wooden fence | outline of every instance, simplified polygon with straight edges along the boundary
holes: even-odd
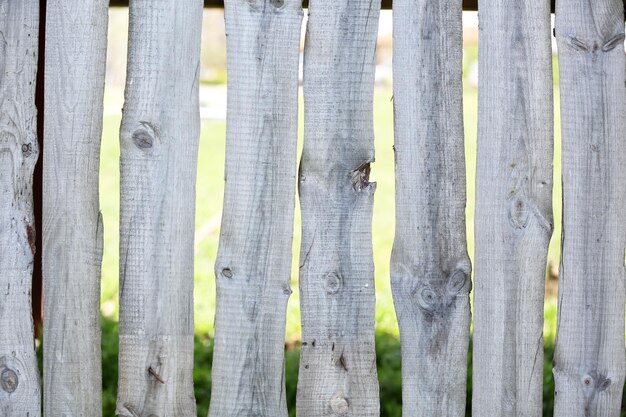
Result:
[[[304,63],[304,147],[298,173],[296,167],[299,41],[303,13],[300,0],[225,0],[228,65],[228,115],[224,209],[216,269],[217,303],[210,417],[241,416],[287,417],[283,371],[286,304],[290,293],[291,242],[296,185],[300,194],[303,220],[300,265],[302,345],[297,401],[298,417],[380,415],[374,343],[374,291],[371,225],[375,184],[369,181],[370,165],[374,162],[373,119],[374,56],[380,0],[310,0]],[[44,176],[43,221],[34,225],[32,179],[38,155],[35,101],[39,15],[38,0],[0,0],[0,417],[49,416],[101,416],[100,283],[103,230],[98,198],[98,173],[104,84],[108,0],[48,0],[45,17]],[[193,251],[196,156],[199,135],[198,84],[202,0],[131,0],[127,83],[121,132],[120,319],[118,417],[195,417],[193,386]],[[544,278],[548,243],[552,234],[553,116],[550,1],[480,0],[479,103],[474,299],[473,416],[541,416],[542,395]],[[394,92],[396,183],[396,233],[391,262],[391,281],[401,336],[404,416],[465,416],[466,368],[470,330],[471,268],[466,245],[464,148],[462,102],[462,0],[394,0]],[[624,324],[626,232],[626,77],[623,0],[559,0],[556,11],[562,119],[563,223],[557,343],[554,361],[555,417],[619,417],[625,373]],[[45,303],[42,386],[35,356],[30,296],[37,227],[41,228]]]

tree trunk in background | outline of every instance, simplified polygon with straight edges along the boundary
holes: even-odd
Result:
[[[452,417],[465,415],[467,360],[470,321],[469,298],[471,268],[466,246],[465,203],[465,172],[462,91],[462,9],[460,0],[430,1],[396,0],[394,4],[394,89],[396,192],[396,229],[391,268],[393,296],[400,328],[402,349],[403,416],[431,416]]]
[[[296,166],[299,43],[301,30],[302,11],[300,0],[247,1],[226,0],[225,11],[228,54],[228,116],[224,207],[218,256],[216,262],[217,306],[215,322],[215,345],[212,374],[212,389],[209,415],[213,417],[248,416],[287,417],[284,376],[284,342],[287,301],[291,293],[290,284]]]
[[[375,298],[371,227],[375,183],[369,183],[370,163],[374,162],[373,105],[374,61],[380,0],[336,1],[311,0],[305,50],[304,79],[305,121],[305,138],[299,178],[303,224],[300,263],[300,282],[302,317],[302,344],[297,401],[298,417],[314,417],[336,415],[367,417],[379,415],[378,388],[374,342],[374,317]]]
[[[626,127],[626,105],[623,3],[619,0],[598,0],[591,2],[561,0],[557,6],[556,27],[560,64],[562,129],[563,145],[562,156],[564,209],[561,269],[560,274],[557,343],[555,354],[555,417],[619,417],[625,371],[624,324],[626,213],[624,208],[626,192],[626,145],[623,138]]]
[[[118,400],[116,414],[125,417],[146,416],[196,417],[193,382],[193,272],[196,165],[200,123],[199,118],[198,83],[202,0],[133,0],[130,6],[130,28],[128,65],[124,112],[121,129],[120,303],[120,343]]]
[[[552,205],[553,117],[550,12],[550,1],[480,0],[479,90],[478,143],[476,185],[474,321],[472,407],[474,417],[514,416],[538,417],[542,415],[543,345],[543,316],[546,258],[552,231]]]
[[[107,38],[108,0],[77,1],[71,0],[48,0],[47,15],[45,78],[46,82],[45,97],[46,116],[45,120],[46,150],[44,155],[43,232],[43,267],[45,299],[44,343],[44,410],[46,416],[85,416],[96,417],[102,415],[101,392],[100,301],[100,278],[103,243],[103,230],[99,207],[98,182]]]
[[[40,417],[40,383],[35,354],[31,302],[31,289],[35,241],[32,192],[33,172],[38,156],[38,146],[36,136],[36,110],[34,102],[38,41],[39,7],[37,0],[0,0],[0,331],[0,417]]]

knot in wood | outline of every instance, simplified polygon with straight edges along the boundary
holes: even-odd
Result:
[[[32,146],[29,142],[28,144],[22,144],[21,149],[24,156],[27,157],[31,155],[32,153]]]
[[[325,278],[324,287],[325,291],[329,294],[336,294],[341,290],[342,286],[342,279],[340,275],[336,272],[332,272],[327,274]]]
[[[603,391],[607,389],[611,386],[612,382],[610,378],[603,378],[601,382],[599,382],[598,387],[598,391]]]
[[[530,211],[523,197],[519,196],[515,196],[515,197],[511,199],[508,215],[510,223],[515,229],[522,229],[527,226],[530,215]]]
[[[15,371],[9,368],[5,368],[0,374],[0,386],[5,392],[9,393],[13,393],[17,389],[19,381],[17,375]]]
[[[369,181],[370,170],[371,170],[369,161],[361,165],[355,169],[350,173],[350,180],[355,191],[360,192],[365,190],[369,188],[371,183]]]
[[[459,293],[465,288],[468,281],[468,274],[464,270],[460,269],[456,269],[449,278],[447,286],[448,293],[453,296]]]
[[[231,269],[227,267],[225,268],[223,268],[221,272],[222,275],[227,278],[231,278],[233,277],[233,273]]]
[[[417,301],[420,308],[429,312],[434,312],[437,308],[439,304],[440,298],[436,291],[432,287],[428,286],[424,286],[417,290]]]
[[[349,406],[348,402],[341,393],[337,393],[331,398],[330,403],[331,410],[338,415],[343,415],[347,414],[349,410]]]
[[[143,149],[148,149],[153,147],[154,139],[151,133],[144,129],[137,129],[132,135],[132,141],[138,148]]]

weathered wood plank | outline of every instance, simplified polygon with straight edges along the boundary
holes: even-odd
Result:
[[[561,0],[558,5],[556,19],[556,33],[559,51],[561,92],[563,196],[564,209],[557,340],[554,363],[556,417],[619,417],[626,366],[624,344],[626,213],[624,207],[626,192],[626,143],[623,138],[626,127],[626,103],[623,7],[621,0],[599,0],[592,2]]]
[[[152,416],[196,417],[193,387],[193,259],[196,165],[200,123],[199,119],[198,82],[202,0],[132,0],[130,10],[129,53],[124,112],[120,134],[121,156],[120,279],[120,344],[118,400],[116,414],[123,417]]]
[[[218,417],[249,415],[273,417],[287,417],[284,376],[284,341],[287,301],[291,293],[290,282],[294,207],[295,203],[299,49],[302,15],[300,0],[245,1],[227,0],[225,12],[228,60],[228,102],[225,197],[219,248],[216,264],[217,307],[215,322],[215,346],[212,373],[212,389],[209,416]]]
[[[481,0],[479,7],[480,18],[478,147],[476,185],[474,324],[473,360],[473,394],[472,409],[474,417],[512,416],[540,417],[542,413],[543,323],[544,283],[547,251],[552,232],[552,205],[553,116],[550,13],[548,1]]]
[[[102,126],[104,83],[106,63],[108,4],[107,0],[93,0],[76,2],[72,0],[49,0],[47,6],[45,79],[46,83],[45,98],[46,116],[45,121],[46,150],[44,158],[43,229],[43,273],[45,298],[44,345],[44,412],[46,416],[98,416],[102,414],[101,395],[100,300],[100,272],[102,256],[103,230],[99,209],[99,158]]]
[[[40,416],[40,383],[35,354],[31,305],[31,289],[35,241],[32,192],[33,171],[38,157],[38,145],[36,135],[36,111],[34,99],[37,64],[39,6],[37,0],[0,0],[0,417]]]
[[[367,417],[379,415],[378,389],[374,343],[374,314],[375,298],[371,227],[375,183],[369,183],[370,163],[374,162],[373,105],[374,57],[380,4],[380,0],[336,1],[313,0],[310,4],[305,48],[304,69],[305,135],[299,177],[302,214],[302,242],[300,258],[300,288],[303,335],[297,398],[297,412],[300,417],[314,417],[336,415]]]
[[[401,333],[403,396],[403,416],[436,416],[449,417],[465,415],[467,360],[470,320],[469,294],[471,267],[466,245],[465,220],[465,169],[462,94],[462,11],[460,0],[432,1],[396,0],[394,4],[394,91],[396,186],[396,229],[391,261],[391,273],[393,296]]]

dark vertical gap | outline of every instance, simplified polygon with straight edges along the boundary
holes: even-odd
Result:
[[[34,262],[32,289],[32,308],[35,333],[35,337],[40,337],[43,320],[42,263],[42,199],[43,177],[44,127],[44,79],[45,43],[46,0],[39,0],[39,20],[38,58],[35,99],[35,103],[37,110],[37,138],[39,146],[39,157],[34,171],[33,186],[33,196],[36,237],[36,250]]]

